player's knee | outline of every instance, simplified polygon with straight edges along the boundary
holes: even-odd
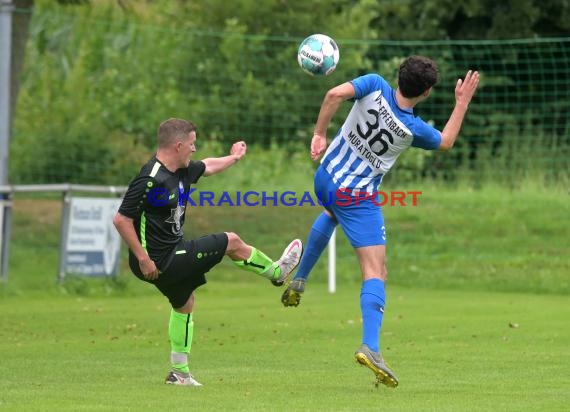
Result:
[[[192,313],[195,299],[194,294],[192,293],[186,302],[182,307],[178,308],[175,309],[176,312],[187,314]]]
[[[327,209],[326,210],[325,208],[324,213],[329,216],[328,217],[336,221],[336,217],[335,216],[332,212]]]

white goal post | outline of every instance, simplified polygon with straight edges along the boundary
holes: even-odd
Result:
[[[328,244],[328,289],[329,293],[336,293],[336,229],[334,229]]]

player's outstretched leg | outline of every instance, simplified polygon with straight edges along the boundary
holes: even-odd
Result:
[[[398,386],[398,380],[394,373],[387,365],[380,354],[372,351],[367,345],[363,344],[356,350],[355,355],[356,361],[360,364],[367,367],[373,371],[377,379],[377,384],[381,383],[389,387],[393,387],[394,388]]]
[[[281,297],[281,301],[284,306],[298,306],[300,302],[301,296],[305,289],[306,282],[311,271],[326,247],[337,224],[336,220],[327,212],[322,212],[315,220],[308,236],[305,252],[299,264],[298,270],[293,279]]]
[[[303,244],[301,240],[297,239],[293,240],[285,249],[279,260],[274,261],[264,253],[255,247],[247,245],[239,236],[233,233],[229,233],[228,238],[230,239],[227,254],[236,266],[254,273],[270,280],[276,286],[282,286],[300,262],[303,252]]]
[[[271,280],[272,284],[278,287],[283,285],[288,279],[291,274],[295,269],[298,265],[300,261],[303,254],[303,242],[299,239],[295,239],[286,247],[281,257],[276,263],[280,270],[279,276]]]

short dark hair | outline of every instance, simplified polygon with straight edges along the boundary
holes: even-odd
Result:
[[[191,132],[196,132],[196,126],[192,122],[181,119],[171,118],[170,119],[163,121],[160,125],[157,132],[158,147],[163,148],[169,146],[178,140],[186,139]]]
[[[407,98],[413,98],[419,96],[438,82],[438,67],[434,61],[424,56],[410,56],[400,65],[398,77],[398,87],[402,95]]]

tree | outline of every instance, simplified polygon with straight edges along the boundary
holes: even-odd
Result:
[[[15,0],[14,5],[16,10],[13,15],[12,36],[11,68],[10,109],[12,119],[15,114],[15,106],[19,88],[25,53],[24,52],[28,36],[31,17],[31,10],[34,0]]]
[[[558,36],[567,36],[570,32],[570,3],[566,0],[505,0],[499,2],[495,0],[432,0],[419,3],[412,0],[383,0],[371,3],[371,8],[377,16],[372,23],[372,27],[378,28],[379,39],[394,40],[439,40],[443,39],[462,40],[472,39],[487,40]]]
[[[29,30],[34,4],[34,0],[13,0],[15,11],[12,16],[11,63],[11,72],[10,103],[11,109],[10,111],[12,119],[15,114],[15,108],[20,84],[20,80],[24,62],[26,44],[29,37]],[[64,5],[78,5],[88,3],[90,0],[57,0],[57,3]]]

